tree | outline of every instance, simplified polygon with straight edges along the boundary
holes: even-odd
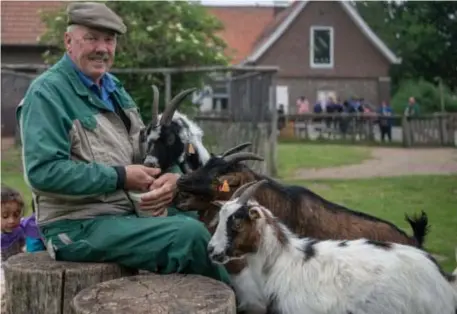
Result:
[[[214,17],[208,13],[204,7],[197,3],[192,3],[185,1],[110,1],[104,3],[122,17],[127,27],[127,33],[119,37],[114,67],[119,68],[143,68],[193,66],[208,65],[227,65],[229,61],[224,52],[226,45],[224,41],[215,34],[222,29],[222,24]],[[155,84],[164,92],[164,79],[162,74],[117,74],[121,81],[137,103],[145,120],[150,120],[152,96],[151,84]],[[40,42],[57,47],[46,51],[44,57],[47,63],[52,64],[60,58],[64,50],[63,43],[63,35],[66,29],[65,7],[60,10],[43,14],[43,20],[47,28],[46,33],[40,38]],[[186,88],[201,86],[204,75],[199,73],[172,74],[172,96]],[[161,93],[161,107],[163,110],[164,102],[163,93]]]
[[[457,86],[457,56],[455,52],[457,48],[457,2],[451,1],[444,2],[422,1],[404,1],[400,2],[388,1],[360,1],[353,4],[373,30],[386,42],[388,46],[400,56],[403,61],[401,65],[393,67],[392,76],[394,84],[397,88],[400,81],[407,79],[418,79],[422,78],[432,83],[436,83],[435,77],[441,77],[445,84],[456,90]]]

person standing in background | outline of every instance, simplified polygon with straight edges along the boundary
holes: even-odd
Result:
[[[300,114],[308,113],[309,111],[309,102],[307,98],[304,97],[306,96],[302,96],[298,98],[296,102],[297,109],[297,113]]]
[[[391,129],[392,131],[392,119],[393,111],[390,105],[384,100],[383,102],[382,100],[381,106],[379,109],[379,123],[381,135],[381,139],[383,143],[386,135],[390,143],[392,140]]]
[[[410,97],[408,101],[408,104],[406,108],[405,107],[404,115],[409,116],[407,117],[414,116],[418,116],[419,114],[419,105],[416,101],[414,97]]]

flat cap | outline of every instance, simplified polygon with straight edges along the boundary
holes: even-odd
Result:
[[[113,31],[119,34],[124,34],[127,29],[121,18],[103,3],[89,2],[78,2],[76,3],[72,3],[67,7],[68,21],[68,25],[76,24],[94,28],[105,29]]]

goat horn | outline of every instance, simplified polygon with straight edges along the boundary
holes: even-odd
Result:
[[[220,157],[222,158],[229,155],[242,150],[249,146],[253,145],[252,144],[251,142],[248,142],[241,144],[234,147],[230,149],[229,149],[223,153]]]
[[[159,107],[159,91],[157,87],[158,86],[152,85],[153,94],[152,113],[151,124],[154,128],[157,124],[158,115]]]
[[[230,199],[231,200],[233,200],[237,198],[242,194],[245,189],[252,185],[256,183],[258,181],[250,181],[240,186],[233,194]]]
[[[248,160],[253,160],[264,161],[264,158],[256,154],[249,152],[240,152],[224,157],[224,160],[229,163],[237,163],[241,161]]]
[[[161,117],[161,119],[159,123],[161,125],[169,125],[176,110],[181,102],[190,94],[197,90],[197,88],[192,88],[183,91],[174,97],[166,107]]]
[[[252,197],[260,186],[268,182],[268,180],[264,179],[254,183],[254,184],[244,189],[238,200],[238,203],[241,204],[246,204],[248,200]]]

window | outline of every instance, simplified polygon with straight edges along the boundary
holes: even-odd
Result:
[[[313,26],[310,30],[310,64],[311,68],[333,68],[334,47],[333,42],[333,27]]]
[[[219,96],[221,95],[213,97],[212,110],[217,111],[226,111],[228,108],[228,97],[226,96]]]

